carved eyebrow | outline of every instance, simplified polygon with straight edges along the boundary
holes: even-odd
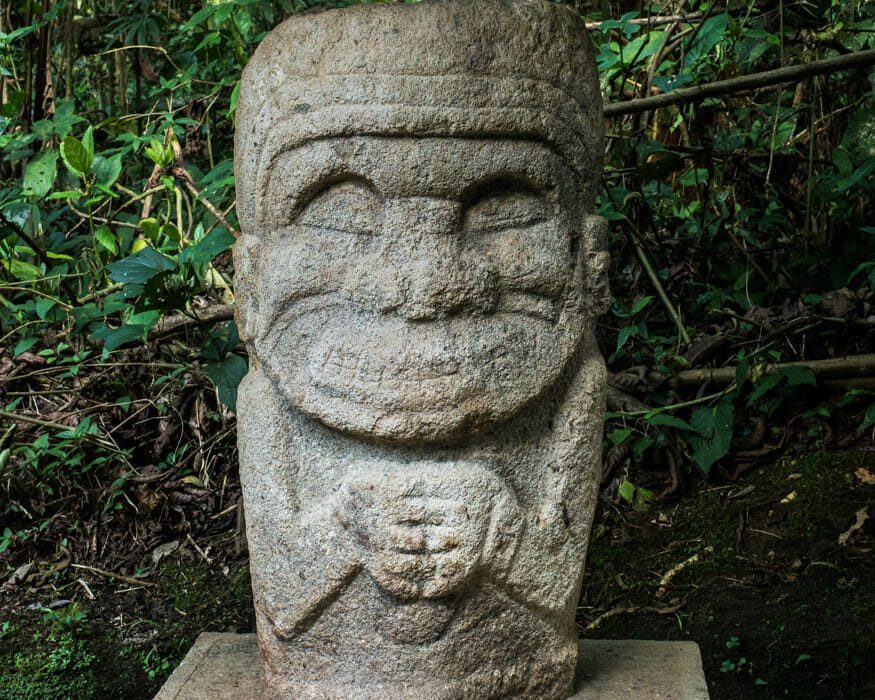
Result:
[[[400,141],[399,137],[374,134],[337,137],[326,136],[297,145],[289,145],[272,153],[270,160],[271,166],[266,193],[270,211],[285,216],[297,215],[320,189],[345,179],[360,180],[382,195],[387,195],[367,170],[368,162],[358,162],[353,153],[340,153],[332,146],[332,142],[362,139]],[[513,149],[511,154],[504,150],[496,163],[491,157],[475,152],[471,154],[472,162],[467,171],[459,173],[455,183],[447,183],[446,196],[469,201],[489,188],[490,184],[508,186],[552,199],[556,196],[559,175],[552,157],[562,157],[549,144],[528,138],[504,138],[470,135],[466,136],[423,136],[422,139],[437,139],[470,140],[491,142],[500,141],[502,146]],[[513,143],[532,144],[539,146],[538,152],[522,157],[513,147]]]
[[[283,178],[279,173],[272,175],[270,182],[270,190],[274,203],[285,202],[287,211],[284,217],[291,221],[298,217],[315,198],[332,187],[347,182],[360,185],[381,198],[381,192],[372,180],[358,172],[347,161],[333,160],[311,161],[312,165],[302,172],[300,180]]]
[[[269,168],[264,190],[266,196],[263,200],[274,216],[280,207],[287,212],[293,209],[297,211],[324,186],[348,177],[354,177],[356,173],[350,172],[350,167],[330,149],[324,149],[325,142],[315,142],[295,149],[290,145],[271,154],[268,164]],[[314,147],[318,150],[318,158],[301,154],[300,149],[309,150]]]
[[[292,213],[294,222],[316,227],[328,231],[355,234],[377,234],[381,226],[384,204],[380,193],[361,177],[324,180],[308,198],[302,198],[301,203]]]
[[[485,176],[468,185],[462,193],[461,198],[464,204],[468,206],[486,198],[511,192],[521,192],[537,196],[543,196],[550,188],[541,184],[525,173],[503,171]]]
[[[369,191],[380,198],[382,194],[371,180],[349,169],[346,169],[327,176],[312,178],[312,183],[301,189],[296,197],[295,214],[299,213],[318,197],[335,186],[348,183]]]

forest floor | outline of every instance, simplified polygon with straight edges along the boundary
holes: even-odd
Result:
[[[875,698],[875,517],[875,450],[860,448],[788,457],[750,471],[736,481],[699,483],[674,500],[655,500],[638,510],[604,501],[597,515],[579,612],[582,636],[694,641],[699,643],[712,698]],[[235,508],[226,506],[215,514],[203,513],[196,536],[181,535],[156,544],[143,554],[131,577],[113,577],[98,564],[74,565],[61,546],[58,561],[15,561],[17,572],[6,578],[0,600],[0,697],[4,700],[58,700],[62,698],[151,698],[201,631],[253,632],[252,602],[245,548]],[[237,485],[225,486],[233,495]]]
[[[875,698],[875,571],[873,507],[875,500],[875,452],[864,450],[811,454],[761,467],[730,483],[704,483],[674,503],[663,501],[636,512],[622,512],[610,505],[600,510],[589,555],[579,615],[583,637],[692,640],[699,644],[712,698]]]

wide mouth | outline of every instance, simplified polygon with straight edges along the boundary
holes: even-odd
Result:
[[[368,332],[339,338],[327,337],[313,347],[308,358],[308,372],[312,381],[319,383],[320,377],[332,377],[342,386],[344,378],[350,385],[367,384],[378,386],[385,384],[423,382],[453,378],[463,378],[466,373],[502,363],[509,353],[508,341],[521,341],[520,333],[510,333],[507,339],[490,334],[484,338],[482,323],[477,334],[467,338],[454,337],[446,323],[433,323],[428,327],[390,324],[384,329],[371,328]],[[478,322],[470,320],[472,331],[478,327]],[[459,320],[455,325],[465,325]]]
[[[417,384],[427,393],[430,384],[451,381],[462,387],[481,385],[487,375],[494,374],[492,385],[526,381],[525,375],[538,370],[547,358],[547,345],[555,347],[561,335],[554,324],[515,311],[479,316],[462,316],[421,323],[385,318],[363,324],[356,330],[345,324],[336,324],[325,330],[309,349],[306,361],[307,382],[335,393],[353,392],[365,387],[370,392],[393,394],[398,391],[411,392],[410,384]]]
[[[556,319],[530,313],[528,309],[461,315],[416,323],[393,315],[362,315],[348,305],[337,305],[337,296],[325,295],[293,303],[277,318],[259,353],[265,369],[295,407],[331,428],[359,435],[402,441],[441,440],[469,434],[512,416],[523,406],[544,394],[558,379],[578,343],[582,328],[576,314],[559,314]]]

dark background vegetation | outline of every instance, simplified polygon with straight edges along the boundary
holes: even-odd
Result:
[[[263,33],[294,11],[352,2],[115,0],[15,1],[0,6],[0,698],[150,698],[201,630],[251,631],[253,624],[236,466],[233,401],[247,362],[232,322],[233,274],[229,251],[236,234],[232,149],[237,79]],[[875,611],[873,539],[875,392],[873,346],[875,287],[875,105],[871,64],[627,114],[611,112],[600,210],[612,222],[612,309],[599,324],[599,340],[612,372],[602,494],[579,612],[581,631],[590,636],[696,640],[700,645],[713,697],[875,697]],[[875,43],[875,2],[838,0],[620,2],[571,2],[591,25],[606,103],[622,103],[786,66],[857,54]]]

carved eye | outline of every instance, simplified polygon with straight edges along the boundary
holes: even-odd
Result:
[[[365,182],[347,180],[327,187],[314,196],[298,215],[296,223],[324,230],[361,235],[375,235],[379,230],[383,207],[381,199]]]
[[[465,229],[474,232],[486,232],[525,228],[545,220],[548,215],[547,205],[541,195],[517,183],[499,183],[492,185],[486,189],[475,194],[473,201],[467,208],[465,219]]]

